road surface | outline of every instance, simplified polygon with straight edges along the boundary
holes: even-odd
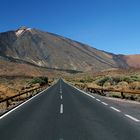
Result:
[[[41,93],[29,101],[20,106],[4,116],[0,117],[0,140],[140,140],[140,121],[132,116],[130,116],[124,112],[113,107],[92,96],[91,97],[71,86],[60,79],[57,83],[47,90]]]

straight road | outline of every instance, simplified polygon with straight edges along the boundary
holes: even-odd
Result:
[[[98,99],[88,96],[80,91],[61,80],[59,80],[56,84],[47,90],[37,96],[28,102],[3,117],[0,117],[0,140],[140,140],[140,124],[139,120],[135,119],[130,117],[132,116],[127,116],[122,112],[113,107],[111,107]]]

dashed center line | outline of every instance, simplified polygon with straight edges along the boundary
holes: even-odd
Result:
[[[108,104],[104,102],[100,102],[103,104],[107,106]]]
[[[120,110],[116,109],[116,108],[111,106],[110,108],[118,112],[122,112]]]
[[[60,99],[63,99],[63,97],[64,96],[60,95]]]
[[[61,104],[60,107],[60,114],[63,114],[63,104]]]
[[[137,122],[140,122],[140,120],[137,119],[127,114],[125,114],[125,116]]]

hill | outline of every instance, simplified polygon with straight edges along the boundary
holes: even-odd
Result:
[[[129,67],[136,68],[140,68],[140,55],[136,54],[138,55],[130,55],[124,56],[125,61],[126,61],[129,66]]]
[[[82,71],[98,71],[115,68],[128,68],[131,66],[137,66],[134,64],[132,65],[131,57],[127,58],[129,57],[122,55],[117,55],[96,49],[87,45],[55,34],[42,31],[35,29],[28,28],[23,26],[17,30],[0,33],[0,59],[3,60],[10,61],[18,63],[23,63],[33,65],[55,69]],[[137,62],[139,62],[138,59]],[[135,63],[135,61],[132,62]]]

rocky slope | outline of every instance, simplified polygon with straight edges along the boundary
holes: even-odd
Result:
[[[10,31],[2,33],[0,33],[0,58],[5,60],[25,63],[32,64],[44,67],[59,69],[75,70],[82,71],[89,71],[93,70],[97,71],[102,70],[116,68],[128,68],[130,63],[127,63],[127,59],[122,55],[117,55],[102,51],[96,49],[89,46],[73,40],[54,34],[38,30],[25,27],[22,27],[15,31]]]
[[[129,67],[136,68],[140,68],[140,54],[135,54],[137,55],[128,55],[124,56],[124,59],[128,66],[129,64]]]

